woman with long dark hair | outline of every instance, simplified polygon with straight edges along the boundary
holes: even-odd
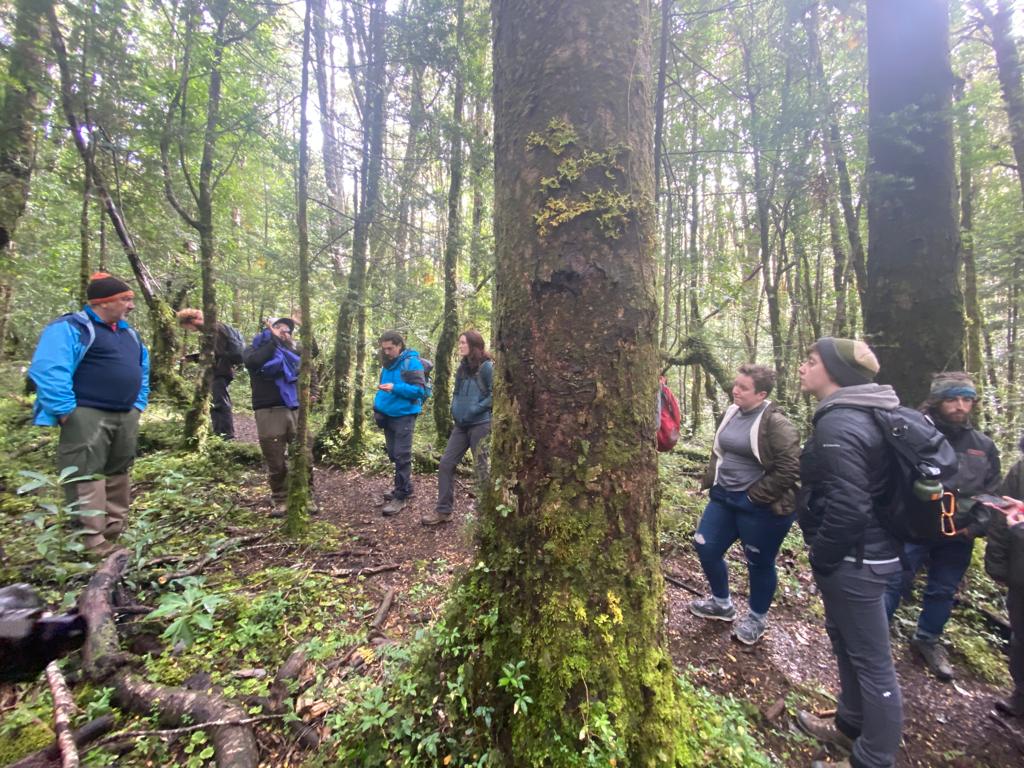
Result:
[[[471,329],[459,334],[458,345],[461,361],[456,373],[451,409],[454,425],[439,467],[437,503],[433,511],[422,516],[421,523],[430,526],[450,521],[454,502],[454,471],[468,449],[473,451],[477,483],[482,487],[488,476],[487,438],[490,432],[492,399],[493,364],[481,334]]]

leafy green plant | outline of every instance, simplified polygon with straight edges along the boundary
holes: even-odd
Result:
[[[146,616],[151,619],[173,617],[171,622],[161,635],[176,645],[180,643],[186,647],[194,643],[198,631],[209,631],[213,629],[213,617],[218,607],[227,602],[227,598],[221,595],[208,593],[203,586],[203,578],[190,577],[176,582],[184,587],[181,592],[170,592],[161,596],[158,607]]]
[[[80,538],[87,532],[79,523],[82,518],[103,514],[102,510],[82,509],[80,500],[64,504],[44,497],[36,501],[36,508],[23,516],[24,520],[35,527],[34,547],[47,565],[54,580],[63,587],[69,577],[83,570],[86,566],[79,561],[85,548]],[[63,468],[57,476],[26,470],[18,473],[29,480],[17,489],[17,495],[24,495],[46,488],[51,496],[63,496],[65,486],[92,478],[92,476],[77,476],[77,466]]]
[[[514,664],[510,662],[503,665],[503,673],[498,682],[498,687],[506,690],[514,697],[513,714],[527,714],[528,705],[533,703],[533,699],[525,693],[525,684],[531,677],[521,671],[526,664],[525,660],[521,660]]]

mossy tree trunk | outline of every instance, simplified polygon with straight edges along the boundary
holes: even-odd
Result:
[[[83,127],[76,114],[70,66],[62,32],[55,8],[51,3],[47,9],[47,19],[59,73],[61,106],[73,141],[92,181],[94,192],[100,200],[120,242],[146,304],[153,330],[150,376],[152,392],[166,395],[175,405],[182,405],[189,400],[182,378],[173,371],[178,354],[177,325],[174,313],[167,301],[161,297],[158,286],[142,259],[120,210],[110,193],[104,177],[84,136]],[[101,239],[101,269],[106,261]]]
[[[350,268],[347,289],[340,304],[335,330],[335,362],[332,389],[332,405],[325,424],[318,452],[324,452],[322,439],[344,428],[352,398],[350,384],[355,348],[352,330],[365,299],[367,264],[371,229],[377,215],[383,155],[386,113],[385,108],[386,9],[383,0],[374,0],[369,4],[370,24],[365,77],[362,90],[363,118],[362,158],[359,181],[360,203],[355,217]]]
[[[612,0],[570,3],[559,0],[494,0],[495,180],[497,264],[496,396],[492,482],[481,509],[479,568],[468,575],[449,617],[481,648],[466,669],[470,707],[490,707],[490,753],[499,765],[578,765],[585,750],[600,747],[624,766],[673,765],[680,710],[671,661],[666,653],[656,511],[657,465],[654,440],[657,368],[649,3]],[[518,707],[509,677],[521,679],[530,698],[528,716]]]
[[[305,5],[299,117],[300,125],[299,152],[297,174],[297,229],[300,307],[302,322],[299,328],[302,349],[299,379],[299,408],[295,441],[291,448],[288,482],[287,514],[285,521],[285,533],[295,536],[303,533],[308,527],[308,510],[312,495],[310,480],[312,458],[309,446],[309,413],[311,401],[311,390],[313,336],[311,320],[308,219],[308,172],[309,162],[307,109],[309,90],[311,11],[315,0],[307,0]]]
[[[444,254],[444,300],[442,326],[436,351],[433,390],[433,415],[439,445],[445,445],[452,428],[450,382],[452,371],[452,361],[458,337],[457,274],[462,238],[461,202],[463,169],[462,126],[465,85],[461,62],[456,61],[452,122],[450,128],[450,180],[448,196],[448,223]],[[456,57],[464,46],[464,1],[456,0]]]
[[[950,65],[948,4],[937,0],[869,0],[867,8],[869,88],[868,185],[868,288],[864,310],[865,327],[882,367],[877,381],[892,384],[903,401],[915,405],[927,395],[931,372],[960,369],[963,363],[964,322],[963,301],[958,279],[960,256],[953,149],[952,108],[953,78]]]
[[[13,295],[11,255],[10,249],[17,223],[24,212],[28,199],[31,176],[35,160],[36,129],[39,123],[40,98],[39,93],[46,76],[43,54],[47,12],[53,0],[15,0],[13,41],[8,49],[6,79],[0,93],[0,293],[6,301]],[[6,314],[0,320],[0,358],[5,354]]]

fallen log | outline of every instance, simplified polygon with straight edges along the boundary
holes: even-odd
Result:
[[[379,606],[373,620],[370,625],[371,632],[379,632],[387,617],[393,605],[398,590],[392,586],[388,591]]]
[[[258,747],[252,730],[246,722],[248,716],[239,705],[218,694],[153,684],[132,673],[125,660],[132,658],[120,650],[111,596],[120,580],[130,555],[128,550],[121,549],[109,556],[93,575],[79,600],[79,610],[89,627],[83,650],[83,670],[90,681],[114,688],[114,704],[124,710],[146,716],[155,714],[162,725],[175,727],[210,724],[205,727],[213,747],[218,768],[258,768]]]
[[[331,576],[338,578],[349,578],[355,576],[370,576],[386,572],[398,570],[401,564],[384,564],[384,565],[361,568],[341,569],[314,569],[309,572],[311,573]]]

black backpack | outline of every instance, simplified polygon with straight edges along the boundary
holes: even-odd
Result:
[[[886,441],[890,462],[889,482],[883,495],[875,499],[877,514],[884,527],[899,540],[907,542],[937,541],[956,532],[952,521],[956,503],[945,485],[958,473],[959,461],[956,452],[927,415],[901,405],[894,410],[870,409]]]
[[[245,346],[245,342],[240,332],[232,326],[222,323],[224,331],[224,353],[231,365],[240,365],[243,361],[243,353]]]

